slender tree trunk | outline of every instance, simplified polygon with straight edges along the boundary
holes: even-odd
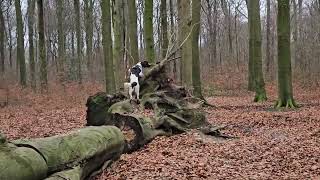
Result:
[[[248,15],[250,20],[249,25],[249,58],[252,62],[253,66],[253,74],[255,95],[254,101],[257,102],[261,102],[267,100],[264,81],[263,76],[262,68],[261,43],[262,39],[261,34],[260,10],[260,5],[259,0],[250,0],[248,3]]]
[[[76,23],[75,21],[76,26],[76,30],[77,44],[77,76],[79,84],[83,83],[82,82],[81,64],[81,57],[82,45],[81,30],[80,13],[80,5],[79,0],[74,0],[75,17]]]
[[[3,12],[2,2],[0,2],[0,79],[3,74],[4,76],[5,70],[5,53],[4,55],[5,51],[4,51],[5,49],[5,24],[4,17],[2,12]]]
[[[144,33],[146,48],[146,57],[148,61],[154,63],[155,61],[154,43],[153,32],[153,0],[145,0],[144,3],[145,4],[144,9]]]
[[[212,71],[214,69],[213,56],[213,51],[212,53],[213,45],[213,22],[212,24],[213,16],[212,11],[213,7],[212,9],[212,4],[211,0],[206,0],[206,2],[208,9],[207,21],[208,25],[209,33],[208,32],[209,38],[208,36],[209,42],[209,60]]]
[[[91,67],[93,63],[92,51],[93,37],[93,11],[94,1],[92,0],[85,0],[84,2],[84,6],[85,20],[84,18],[85,25],[86,41],[85,39],[86,44],[86,48],[87,64],[87,69],[89,72],[91,79],[92,77],[92,67]],[[116,34],[116,31],[115,32]]]
[[[110,2],[111,1],[107,0],[105,1],[101,1],[102,22],[102,40],[104,55],[105,70],[105,74],[106,92],[111,94],[115,92],[116,91],[114,75],[113,64],[112,46],[111,31],[111,19],[110,6]]]
[[[291,58],[290,45],[290,5],[289,0],[278,0],[278,10],[277,23],[278,29],[277,27],[278,35],[278,100],[276,104],[276,108],[283,107],[291,108],[296,107],[295,102],[293,98],[292,81]]]
[[[113,57],[114,63],[115,73],[116,89],[119,90],[122,86],[124,81],[125,73],[124,63],[123,59],[124,53],[124,23],[123,19],[124,13],[124,7],[123,0],[112,0],[113,4],[113,13],[114,43]]]
[[[174,34],[175,34],[174,30],[175,32],[174,28],[175,30],[174,15],[174,9],[173,0],[169,0],[170,10],[170,28],[171,36],[174,36],[173,38],[171,39],[175,39],[174,37],[175,37]],[[178,78],[177,66],[177,62],[175,61],[173,61],[173,70],[172,70],[173,72],[174,80],[177,80]]]
[[[248,89],[249,91],[253,91],[255,90],[254,73],[254,63],[253,54],[250,53],[254,52],[252,48],[255,46],[251,45],[250,46],[251,40],[249,36],[249,55],[248,72]],[[250,5],[250,1],[248,4],[247,2],[248,12],[248,21],[249,27],[251,27],[252,19],[251,11],[252,12]]]
[[[34,41],[33,43],[34,37],[34,14],[35,4],[35,0],[28,0],[28,28],[29,50],[30,76],[31,86],[34,90],[36,87],[35,70],[35,64],[34,47]]]
[[[273,38],[271,36],[271,13],[270,8],[271,10],[271,5],[270,0],[267,0],[266,7],[267,5],[267,12],[266,29],[266,71],[268,75],[270,72],[270,68],[271,64],[273,61],[271,53],[271,39],[269,38]]]
[[[213,11],[213,38],[212,36],[213,43],[212,41],[213,47],[213,58],[216,63],[217,61],[217,31],[218,15],[218,1],[216,0],[214,0]]]
[[[139,62],[138,42],[137,25],[137,15],[136,4],[135,0],[127,0],[128,8],[129,21],[128,26],[129,35],[130,45],[130,56],[131,62],[135,63]]]
[[[168,47],[168,38],[167,19],[167,5],[166,0],[161,0],[160,10],[161,12],[161,33],[162,41],[161,39],[162,45],[162,57],[164,58],[166,55]]]
[[[47,88],[48,81],[47,78],[47,67],[46,52],[44,30],[44,17],[43,4],[43,0],[37,0],[38,16],[38,21],[39,45],[39,51],[40,69],[40,81],[41,91],[46,90]]]
[[[183,43],[182,48],[181,55],[182,53],[181,70],[181,76],[182,84],[188,88],[192,87],[192,42],[191,33],[192,29],[191,10],[191,0],[178,0],[178,16],[179,28],[178,33],[180,37],[179,38],[179,44]]]
[[[66,1],[62,0],[58,0],[57,3],[57,7],[56,12],[58,24],[58,64],[58,69],[57,67],[58,73],[58,78],[61,84],[64,86],[65,76],[64,70],[65,58],[65,41],[64,22],[64,17],[65,19],[64,12],[64,8],[65,4],[63,3]]]
[[[19,62],[20,74],[20,86],[21,84],[24,88],[27,84],[26,79],[26,66],[24,53],[24,37],[23,26],[23,22],[21,10],[20,0],[15,0],[16,17],[17,27],[17,62]]]
[[[293,42],[291,48],[292,46],[292,51],[294,52],[292,56],[293,69],[294,67],[294,70],[296,66],[294,65],[296,64],[298,60],[297,61],[297,56],[298,48],[297,50],[298,36],[298,11],[297,4],[295,0],[292,1],[293,7],[293,25],[294,23],[293,28],[294,28],[293,31]]]
[[[201,1],[197,0],[192,0],[192,23],[194,27],[193,26],[192,35],[192,79],[194,92],[194,96],[203,99],[201,87],[201,76],[200,69],[199,50],[199,42],[200,26],[201,20],[200,22],[201,12]]]

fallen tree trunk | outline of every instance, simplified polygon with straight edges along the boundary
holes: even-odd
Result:
[[[46,178],[48,175],[56,173],[49,178],[60,177],[67,177],[70,179],[85,179],[90,176],[93,172],[99,170],[107,160],[116,160],[123,152],[125,143],[123,134],[119,129],[113,126],[102,126],[100,127],[89,127],[77,130],[67,135],[44,138],[25,140],[18,140],[11,142],[5,142],[0,145],[0,179],[13,179],[17,180],[21,179],[26,180],[30,179],[34,180]]]
[[[88,98],[87,103],[87,125],[114,125],[121,129],[125,136],[127,144],[124,152],[131,152],[142,146],[153,139],[157,135],[170,135],[185,132],[191,129],[197,129],[206,134],[220,136],[219,128],[213,126],[207,122],[204,114],[200,108],[203,103],[201,99],[194,98],[188,94],[187,90],[183,87],[175,85],[167,76],[163,67],[167,61],[163,61],[158,64],[153,66],[149,69],[145,69],[145,77],[141,79],[140,84],[141,104],[132,103],[126,98],[127,92],[110,95],[101,92]]]

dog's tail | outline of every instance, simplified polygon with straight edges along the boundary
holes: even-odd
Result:
[[[132,88],[136,86],[137,84],[137,82],[133,82],[132,84],[131,82],[131,86]]]

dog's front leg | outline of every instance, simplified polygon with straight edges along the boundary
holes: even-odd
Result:
[[[139,92],[140,88],[139,83],[135,88],[137,89],[135,89],[137,101],[138,105],[140,102],[139,94],[140,96]]]

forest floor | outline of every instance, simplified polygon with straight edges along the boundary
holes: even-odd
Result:
[[[122,155],[120,159],[95,179],[238,179],[320,179],[320,89],[306,89],[299,87],[295,87],[295,99],[302,107],[293,110],[275,111],[273,107],[276,97],[276,87],[268,84],[267,89],[269,100],[264,103],[252,103],[254,94],[246,91],[236,90],[222,91],[215,96],[208,97],[208,101],[217,107],[205,109],[208,120],[213,124],[226,127],[223,133],[237,138],[224,141],[212,138],[203,137],[195,131],[169,137],[158,137],[141,149],[131,154]],[[8,107],[0,109],[0,129],[9,139],[43,137],[65,133],[73,129],[85,126],[86,100],[89,96],[102,89],[101,86],[91,84],[80,87],[75,84],[69,84],[63,92],[60,87],[51,86],[47,95],[36,94],[27,89],[21,90],[16,87],[11,87]]]

